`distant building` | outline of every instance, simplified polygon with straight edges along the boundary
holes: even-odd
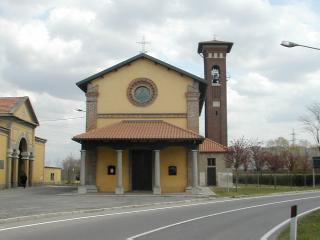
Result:
[[[61,176],[62,168],[58,167],[55,167],[45,166],[44,171],[44,183],[47,184],[61,184]]]
[[[0,188],[7,188],[16,187],[21,185],[20,180],[22,175],[26,175],[28,179],[27,186],[43,184],[44,178],[44,170],[45,148],[46,140],[35,136],[35,130],[39,123],[33,109],[28,97],[0,97]]]
[[[226,85],[226,57],[232,46],[231,42],[213,41],[199,42],[198,53],[204,58],[205,79],[201,78],[144,53],[139,54],[85,79],[76,84],[86,95],[87,109],[86,132],[76,136],[72,139],[81,144],[81,168],[79,192],[93,191],[112,192],[119,194],[132,191],[151,191],[155,194],[174,192],[199,192],[200,186],[215,185],[224,185],[224,178],[219,176],[226,172],[225,161],[225,156],[227,149],[227,118]],[[204,137],[199,134],[199,117],[205,101],[206,133]]]

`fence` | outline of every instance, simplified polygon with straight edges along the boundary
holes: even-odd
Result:
[[[259,185],[290,186],[313,186],[313,176],[312,172],[300,172],[296,173],[282,172],[242,172],[242,171],[238,173],[238,183],[243,184],[255,184]],[[315,181],[316,185],[320,185],[320,175],[316,173],[315,177]],[[234,172],[233,177],[233,182],[236,183],[236,176]]]

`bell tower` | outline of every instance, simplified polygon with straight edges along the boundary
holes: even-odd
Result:
[[[228,142],[227,135],[227,98],[226,75],[226,56],[231,50],[233,43],[223,41],[214,40],[210,41],[198,42],[198,53],[204,58],[204,75],[208,84],[207,87],[205,105],[205,136],[210,139],[223,145],[227,146]]]

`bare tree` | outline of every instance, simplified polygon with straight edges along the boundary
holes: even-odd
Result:
[[[259,172],[260,171],[264,168],[265,163],[265,159],[263,155],[264,155],[265,152],[262,147],[262,142],[255,140],[253,141],[251,141],[250,146],[251,154],[253,163],[255,170]]]
[[[250,159],[250,154],[249,141],[247,140],[243,137],[239,138],[241,139],[232,140],[228,151],[227,158],[228,165],[233,167],[235,169],[236,175],[236,192],[238,189],[238,170],[240,166],[248,166],[248,162]]]
[[[63,166],[62,175],[63,180],[67,183],[75,183],[78,179],[80,175],[80,161],[79,159],[75,159],[71,154],[63,160],[62,165]]]
[[[283,168],[284,167],[284,163],[283,159],[279,154],[270,152],[267,152],[265,156],[266,160],[266,164],[271,171],[276,172],[278,170]],[[275,173],[273,176],[274,186],[275,190],[277,186],[277,176]]]
[[[301,116],[299,120],[301,121],[303,125],[305,130],[313,137],[315,141],[319,151],[320,151],[320,102],[316,102],[307,107],[307,112],[305,115]]]
[[[302,170],[304,173],[304,185],[305,187],[307,183],[306,177],[307,179],[305,171],[306,172],[311,169],[311,163],[309,159],[307,154],[304,155],[300,156],[299,157],[298,168]]]
[[[257,185],[260,186],[260,175],[262,175],[262,170],[264,167],[266,163],[265,156],[265,151],[262,147],[262,142],[261,142],[257,140],[253,140],[255,141],[251,141],[250,147],[252,160],[255,170],[258,172],[257,177]]]
[[[269,152],[268,151],[265,155],[265,159],[267,167],[272,171],[275,172],[278,170],[283,168],[284,167],[284,163],[283,159],[279,155]]]
[[[297,154],[291,153],[293,152],[287,152],[289,153],[285,153],[285,158],[283,158],[285,162],[285,165],[289,172],[292,172],[298,168],[299,155]]]

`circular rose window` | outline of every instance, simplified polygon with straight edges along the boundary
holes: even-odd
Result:
[[[144,78],[140,78],[132,81],[129,85],[127,92],[128,98],[132,104],[139,106],[145,106],[151,104],[155,99],[157,95],[157,88],[153,81],[149,79]]]

